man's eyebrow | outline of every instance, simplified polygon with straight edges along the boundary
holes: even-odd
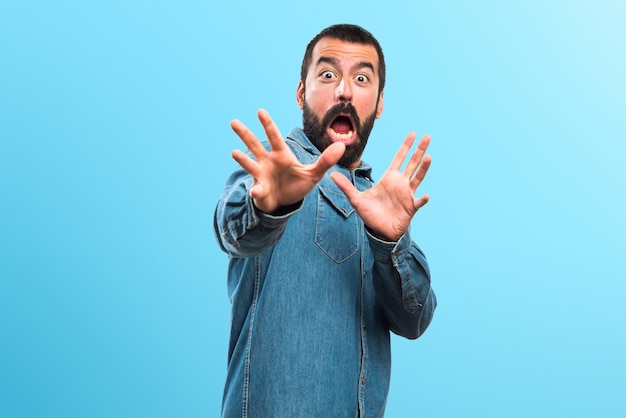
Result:
[[[374,66],[371,62],[367,61],[362,61],[357,64],[353,67],[356,68],[360,69],[363,68],[367,68],[371,69],[372,72],[375,72]]]
[[[335,58],[322,56],[318,59],[316,65],[321,65],[319,64],[326,63],[335,66],[339,65],[338,64],[338,62]]]
[[[316,66],[317,66],[323,63],[326,63],[336,67],[337,66],[339,65],[338,60],[332,57],[321,56],[318,60],[316,64]],[[354,65],[352,69],[369,68],[372,72],[376,72],[374,66],[371,62],[367,61],[361,61]]]

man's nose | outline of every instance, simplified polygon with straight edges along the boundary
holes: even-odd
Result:
[[[350,102],[352,97],[352,89],[350,83],[342,79],[338,85],[335,90],[335,101],[342,102]]]

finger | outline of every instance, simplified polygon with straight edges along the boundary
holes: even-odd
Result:
[[[395,155],[388,169],[391,170],[399,171],[410,149],[411,148],[416,137],[416,134],[412,131],[405,139],[402,145],[398,150]]]
[[[324,151],[314,165],[314,172],[318,173],[320,178],[328,169],[337,163],[344,153],[346,148],[345,144],[339,142],[329,145]]]
[[[261,200],[265,197],[265,189],[261,183],[255,183],[253,187],[250,190],[250,195],[255,201],[255,206],[260,209],[263,207],[263,203],[258,202]]]
[[[426,194],[422,196],[422,197],[414,199],[414,208],[416,212],[424,206],[429,202],[430,198],[428,194]]]
[[[415,151],[411,157],[404,172],[410,177],[414,175],[416,169],[419,167],[423,157],[430,142],[430,136],[425,135],[420,141]]]
[[[332,172],[330,175],[331,178],[340,189],[346,196],[351,203],[355,200],[359,192],[354,186],[344,175],[339,172]]]
[[[258,116],[259,120],[264,128],[266,134],[272,148],[272,150],[278,151],[284,149],[286,146],[285,142],[277,126],[266,110],[260,109],[258,112]]]
[[[230,125],[233,130],[239,137],[249,150],[254,155],[258,158],[266,153],[265,149],[261,143],[248,127],[246,127],[241,121],[237,120],[233,120]]]
[[[247,172],[257,179],[260,172],[260,166],[257,162],[241,151],[235,149],[232,153],[232,158]]]
[[[410,184],[415,190],[419,186],[425,177],[430,167],[433,158],[429,155],[423,156],[423,158],[415,174],[410,180]]]

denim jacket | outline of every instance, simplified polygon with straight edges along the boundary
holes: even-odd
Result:
[[[337,171],[349,178],[358,190],[365,190],[372,186],[370,166],[362,164],[353,171],[335,165],[302,201],[278,214],[269,215],[256,210],[249,193],[255,181],[244,170],[238,170],[230,176],[215,210],[214,226],[219,245],[229,256],[228,291],[232,306],[228,367],[222,409],[222,417],[383,417],[390,382],[390,330],[409,339],[419,338],[431,321],[436,303],[425,256],[407,233],[397,242],[385,242],[371,235],[347,198],[329,177],[330,172]],[[320,154],[300,129],[293,129],[285,140],[298,159],[305,164],[314,162]]]

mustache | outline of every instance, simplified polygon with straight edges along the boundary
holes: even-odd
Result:
[[[360,120],[356,110],[351,103],[339,103],[328,110],[322,122],[322,126],[329,126],[332,121],[340,115],[349,115],[355,125],[353,128],[357,131],[360,129]]]

